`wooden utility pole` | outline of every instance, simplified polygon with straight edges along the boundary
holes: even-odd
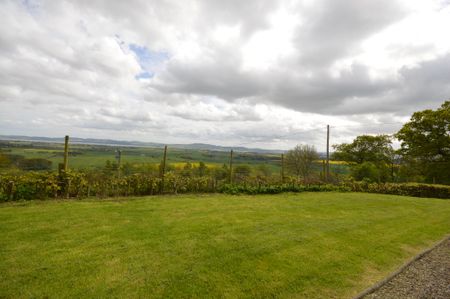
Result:
[[[281,182],[284,183],[284,154],[281,154]]]
[[[69,198],[70,181],[67,175],[66,176],[68,169],[68,162],[69,148],[68,150],[69,144],[69,136],[67,135],[65,136],[64,153],[64,159],[62,164],[60,163],[58,168],[59,172],[61,188],[61,195],[63,195],[64,194],[66,198]]]
[[[67,135],[66,134],[65,139],[64,153],[64,157],[63,168],[64,172],[67,172],[68,168],[68,150],[69,136]]]
[[[229,169],[230,167],[229,172],[229,181],[231,185],[233,182],[233,150],[231,150],[230,153],[230,158]]]
[[[330,176],[329,159],[329,141],[330,127],[331,126],[327,125],[327,139],[326,160],[326,181],[329,182]]]
[[[167,150],[167,145],[165,145],[164,150],[163,159],[161,167],[161,192],[162,192],[164,188],[164,184],[165,170],[166,166]]]

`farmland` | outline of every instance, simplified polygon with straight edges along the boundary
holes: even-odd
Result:
[[[82,297],[87,298],[112,297],[267,297],[348,298],[382,278],[409,258],[443,237],[450,229],[450,201],[361,193],[301,193],[270,196],[190,195],[176,196],[164,196],[103,200],[35,201],[0,204],[0,226],[2,230],[2,241],[0,245],[0,297]]]
[[[122,163],[128,163],[134,165],[157,165],[161,162],[163,155],[163,148],[140,147],[136,147],[78,144],[70,144],[69,165],[71,169],[95,169],[103,167],[108,160],[114,163],[117,149],[122,151]],[[28,158],[38,158],[52,161],[51,166],[53,170],[57,170],[58,164],[62,162],[64,145],[56,143],[17,141],[0,141],[0,152],[13,155],[18,155]],[[219,167],[229,163],[229,152],[224,151],[193,149],[169,148],[169,153],[167,159],[167,163],[176,168],[181,168],[188,162],[195,165],[202,161],[210,168]],[[260,165],[265,165],[270,171],[275,173],[280,171],[280,154],[265,153],[235,152],[234,157],[234,162],[236,165],[245,164],[254,168]],[[347,165],[340,161],[331,161],[331,169],[336,173],[348,173]],[[321,167],[321,161],[317,161],[315,167],[318,172]]]

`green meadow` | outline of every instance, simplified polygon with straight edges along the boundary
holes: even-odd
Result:
[[[70,144],[69,163],[70,167],[76,169],[91,169],[105,166],[106,161],[114,162],[116,159],[116,151],[121,149],[122,155],[122,163],[141,164],[149,163],[152,164],[159,164],[163,157],[163,148],[133,147],[125,147],[98,145]],[[40,158],[52,161],[52,165],[53,169],[57,169],[58,163],[61,163],[63,158],[63,144],[28,142],[4,142],[3,146],[0,145],[0,150],[8,154],[20,155],[26,158]],[[191,163],[197,163],[201,161],[210,166],[222,166],[224,163],[229,164],[229,152],[205,150],[173,148],[169,147],[167,159],[168,163],[175,164],[190,162]],[[265,164],[275,169],[279,169],[280,155],[269,154],[247,153],[235,153],[234,158],[235,163],[254,165]]]
[[[142,165],[152,165],[155,167],[163,160],[163,148],[137,147],[124,147],[100,145],[71,144],[69,155],[69,167],[76,170],[87,169],[98,169],[104,167],[108,161],[112,162],[116,162],[116,151],[121,149],[122,155],[122,165],[126,163],[137,166]],[[53,170],[58,170],[58,164],[63,162],[63,144],[40,142],[12,141],[2,141],[0,144],[0,152],[11,155],[19,155],[27,159],[34,158],[39,158],[48,160],[52,162],[51,166]],[[225,151],[173,148],[169,146],[167,158],[167,165],[176,168],[181,168],[188,162],[196,166],[200,162],[204,162],[208,168],[221,167],[225,164],[229,164],[230,153]],[[233,158],[233,165],[247,165],[254,169],[263,165],[273,174],[280,173],[281,158],[280,154],[240,152],[235,152]],[[340,174],[348,174],[349,169],[347,164],[339,161],[331,161],[330,169],[333,173]],[[322,165],[321,161],[316,161],[314,165],[315,172],[319,173],[322,169]]]

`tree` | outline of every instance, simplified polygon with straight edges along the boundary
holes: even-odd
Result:
[[[285,158],[285,163],[287,171],[288,171],[298,177],[302,176],[306,180],[310,175],[312,171],[313,166],[313,162],[320,158],[314,146],[304,145],[297,145],[295,148],[288,151]]]
[[[391,137],[387,135],[380,135],[374,136],[366,135],[362,135],[355,138],[352,143],[344,143],[337,145],[332,145],[335,150],[333,154],[333,159],[345,161],[353,164],[352,169],[352,175],[355,179],[360,180],[366,178],[370,180],[387,181],[392,175],[394,152],[392,145]],[[376,166],[376,171],[372,168]],[[364,177],[364,173],[369,176]],[[375,175],[379,176],[375,179]]]
[[[409,122],[405,124],[395,136],[401,143],[401,147],[399,151],[407,164],[417,170],[424,176],[426,181],[431,182],[450,184],[450,101],[445,101],[440,108],[433,110],[428,109],[414,113]]]
[[[363,162],[362,164],[358,164],[353,166],[351,169],[351,174],[354,179],[360,181],[364,180],[367,181],[371,182],[378,181],[381,175],[380,176],[380,171],[379,169],[374,163],[370,162]]]
[[[334,150],[333,159],[360,164],[364,162],[371,162],[376,164],[385,163],[390,163],[392,160],[394,151],[393,151],[391,138],[387,135],[380,135],[374,136],[366,135],[362,135],[356,137],[352,143],[344,143],[337,145],[333,145]]]

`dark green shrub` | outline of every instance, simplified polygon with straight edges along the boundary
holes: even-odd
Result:
[[[442,198],[446,199],[450,199],[450,186],[444,185],[430,184],[408,183],[377,183],[355,182],[345,184],[353,191],[360,192],[380,193],[385,194],[401,195],[419,197]]]

